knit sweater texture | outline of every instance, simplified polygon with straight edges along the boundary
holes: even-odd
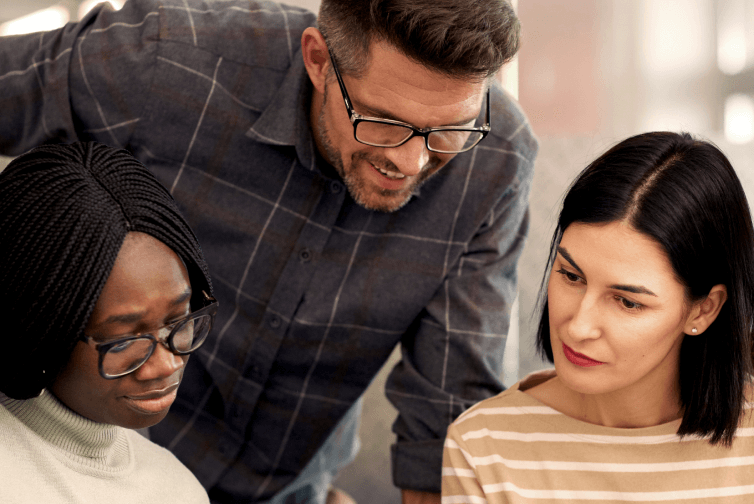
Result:
[[[68,503],[73,504],[95,503],[122,504],[154,503],[207,504],[209,500],[206,492],[195,477],[168,451],[129,429],[95,422],[78,415],[45,390],[39,397],[28,400],[14,400],[0,393],[0,466],[2,473],[0,488],[0,504]]]

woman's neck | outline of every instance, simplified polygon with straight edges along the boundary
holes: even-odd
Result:
[[[585,394],[572,390],[556,376],[551,379],[524,392],[561,413],[578,420],[593,424],[618,428],[638,428],[654,426],[670,422],[680,418],[683,412],[680,400],[680,391],[677,382],[663,386],[651,385],[644,387],[640,385],[603,394]]]

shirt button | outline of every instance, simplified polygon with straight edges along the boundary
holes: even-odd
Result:
[[[218,450],[223,456],[227,456],[228,455],[230,451],[230,447],[226,442],[222,441],[218,444]]]
[[[330,189],[333,194],[337,194],[341,192],[343,188],[342,184],[340,182],[336,181],[332,181],[330,184]]]
[[[271,328],[275,329],[281,326],[282,321],[281,321],[280,317],[276,315],[272,315],[269,320],[269,324]]]
[[[302,263],[307,263],[312,260],[312,255],[311,251],[307,248],[303,248],[299,253],[299,258]]]

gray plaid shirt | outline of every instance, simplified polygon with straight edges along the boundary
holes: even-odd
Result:
[[[398,342],[403,357],[390,376],[385,393],[399,411],[393,455],[394,482],[401,488],[439,491],[442,444],[448,424],[469,405],[501,391],[502,358],[511,305],[516,294],[516,266],[528,227],[527,202],[537,144],[519,107],[495,85],[492,94],[492,132],[477,148],[458,156],[429,180],[404,208],[394,213],[370,212],[355,204],[337,175],[317,154],[307,122],[311,89],[298,46],[302,29],[315,23],[314,15],[301,9],[251,0],[132,0],[119,12],[97,9],[81,22],[54,32],[0,39],[0,151],[14,155],[43,142],[92,139],[131,150],[171,191],[201,241],[221,305],[212,336],[189,362],[177,400],[166,420],[151,430],[153,439],[175,453],[219,501],[240,502],[267,499],[292,480],[312,456],[344,413],[365,389]]]

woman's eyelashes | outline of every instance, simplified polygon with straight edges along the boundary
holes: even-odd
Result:
[[[560,274],[568,284],[575,284],[579,283],[584,284],[587,282],[582,277],[561,267],[561,268],[555,272]]]
[[[613,298],[619,305],[621,309],[630,312],[638,312],[644,308],[643,304],[633,301],[620,295],[614,295]],[[554,271],[562,276],[564,281],[569,285],[585,285],[586,281],[583,277],[562,267],[556,271]]]
[[[630,300],[622,296],[615,295],[614,297],[624,310],[631,312],[637,312],[644,308],[644,305]]]

